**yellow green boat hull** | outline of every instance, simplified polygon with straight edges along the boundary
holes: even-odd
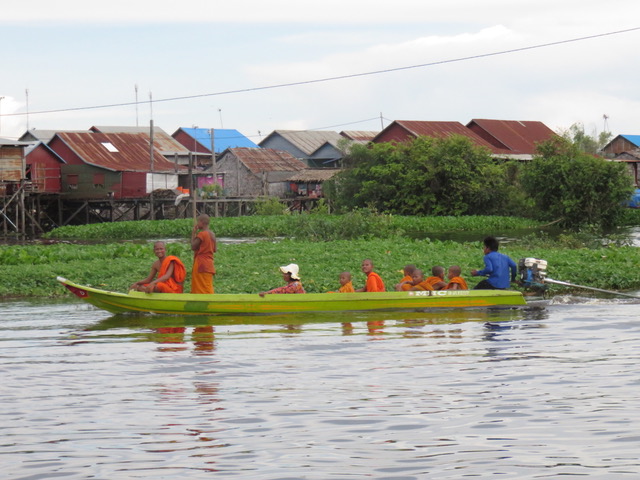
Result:
[[[147,312],[163,314],[193,315],[240,314],[271,314],[305,312],[374,311],[393,310],[417,310],[439,308],[469,308],[501,306],[519,306],[526,305],[523,295],[519,291],[499,290],[460,290],[365,293],[318,293],[296,294],[274,294],[261,297],[257,294],[179,294],[145,293],[132,291],[125,293],[112,292],[74,283],[62,277],[56,279],[78,297],[98,308],[114,313],[137,312]]]

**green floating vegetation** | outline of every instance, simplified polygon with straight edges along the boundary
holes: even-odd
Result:
[[[357,210],[343,215],[311,214],[269,215],[237,217],[221,217],[212,219],[211,227],[218,237],[242,238],[246,237],[267,238],[283,237],[317,241],[329,241],[364,238],[390,238],[409,235],[415,238],[424,237],[438,233],[459,232],[502,232],[515,230],[536,229],[542,225],[534,220],[515,217],[491,216],[445,216],[421,217],[386,215],[374,213],[364,210]],[[119,222],[59,227],[43,236],[47,239],[96,241],[171,238],[188,238],[194,222],[190,219],[139,221]]]
[[[345,270],[352,272],[356,288],[363,286],[365,278],[360,269],[362,259],[370,258],[390,290],[401,279],[403,266],[412,262],[428,272],[433,265],[459,265],[470,285],[475,285],[481,278],[469,276],[470,269],[483,267],[482,242],[459,242],[396,237],[388,238],[337,240],[329,243],[290,239],[221,245],[215,259],[217,271],[215,286],[217,293],[256,293],[283,283],[278,266],[293,263],[299,264],[303,283],[307,292],[323,292],[338,289],[338,275]],[[151,243],[120,242],[101,244],[79,244],[61,243],[48,245],[0,246],[0,263],[3,273],[0,283],[0,297],[51,296],[69,295],[55,280],[56,276],[62,276],[76,282],[114,291],[126,291],[130,284],[145,277],[155,259]],[[500,251],[509,255],[516,261],[524,256],[547,259],[550,278],[603,289],[626,291],[640,289],[640,248],[612,243],[606,246],[592,244],[588,248],[575,239],[565,238],[560,241],[543,237],[529,237],[501,245]],[[167,253],[182,258],[190,274],[192,253],[186,241],[167,244]],[[188,279],[185,286],[186,292],[190,288]],[[552,291],[560,291],[560,287],[552,287]]]

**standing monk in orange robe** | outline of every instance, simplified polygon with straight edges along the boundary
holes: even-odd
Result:
[[[198,217],[192,231],[191,240],[191,246],[194,253],[194,260],[191,281],[191,293],[204,294],[214,294],[213,277],[216,273],[214,265],[214,254],[217,250],[215,234],[209,230],[210,218],[207,214],[203,214]]]
[[[364,288],[358,289],[357,288],[356,292],[382,292],[386,291],[384,283],[381,278],[377,273],[373,271],[374,265],[370,259],[363,260],[361,268],[363,273],[367,275],[366,283]]]
[[[133,283],[129,289],[150,293],[154,292],[159,293],[183,293],[183,283],[186,277],[186,270],[184,265],[178,257],[174,256],[166,256],[166,247],[164,242],[159,241],[154,243],[154,254],[159,258],[152,265],[150,273],[146,279]]]

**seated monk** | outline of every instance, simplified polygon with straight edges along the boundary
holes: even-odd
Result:
[[[408,264],[403,269],[404,276],[395,286],[395,291],[406,291],[411,289],[413,280],[412,275],[416,269],[416,265]]]
[[[461,268],[456,265],[449,267],[448,271],[448,275],[449,282],[445,288],[447,290],[469,290],[466,282],[461,276]]]
[[[441,290],[445,288],[447,284],[444,280],[445,271],[443,266],[434,266],[432,269],[432,276],[428,277],[426,280],[431,286],[433,290]]]
[[[432,283],[425,280],[422,270],[416,268],[413,274],[411,286],[408,290],[415,291],[433,291],[434,289],[431,284]]]
[[[365,259],[362,263],[361,268],[363,273],[368,276],[364,287],[356,290],[358,292],[382,292],[386,291],[384,282],[381,278],[377,273],[373,271],[374,267],[373,262],[369,259]]]
[[[148,277],[131,285],[130,289],[148,293],[183,293],[183,283],[186,277],[186,270],[184,265],[178,257],[174,256],[166,256],[166,248],[164,242],[159,241],[154,244],[154,253],[158,259],[153,263]]]
[[[339,287],[338,293],[351,293],[356,292],[352,284],[352,277],[350,271],[344,271],[339,276],[340,289]],[[328,292],[331,293],[336,293],[334,292]]]

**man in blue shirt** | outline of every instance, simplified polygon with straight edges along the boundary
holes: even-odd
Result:
[[[484,258],[485,268],[481,270],[471,269],[471,276],[486,276],[488,277],[477,284],[473,289],[505,289],[509,287],[511,282],[516,282],[517,266],[511,258],[504,254],[498,253],[499,243],[496,238],[491,236],[484,239]]]

